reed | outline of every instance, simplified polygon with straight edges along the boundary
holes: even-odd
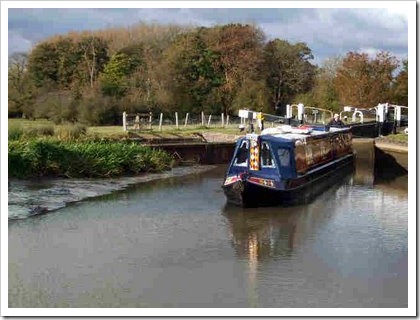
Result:
[[[19,140],[9,141],[8,152],[9,177],[22,178],[27,178],[51,176],[69,177],[73,178],[80,177],[92,178],[131,175],[136,175],[143,172],[157,172],[170,168],[171,158],[166,152],[133,143],[105,141],[83,141],[61,140],[55,138],[43,139]]]

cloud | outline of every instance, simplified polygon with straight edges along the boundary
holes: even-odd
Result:
[[[369,47],[378,51],[382,50],[386,51],[390,50],[394,53],[400,55],[407,52],[408,40],[407,35],[408,29],[407,22],[403,17],[392,15],[396,20],[391,19],[388,11],[381,9],[315,9],[311,10],[303,10],[301,14],[293,20],[289,20],[287,23],[275,21],[261,24],[263,30],[272,37],[277,37],[286,39],[293,42],[302,41],[307,43],[313,50],[318,61],[332,54],[341,55],[349,51],[356,51],[360,49]]]
[[[92,30],[118,26],[127,26],[140,22],[155,22],[165,24],[184,24],[202,26],[212,26],[217,24],[236,23],[253,23],[260,27],[266,34],[268,38],[280,38],[293,42],[304,41],[313,51],[317,62],[321,61],[331,55],[342,55],[349,51],[356,51],[362,48],[371,48],[375,50],[384,50],[396,55],[407,55],[408,39],[408,16],[406,8],[395,6],[388,8],[359,9],[333,8],[299,8],[243,8],[229,9],[215,8],[203,9],[181,8],[149,8],[79,9],[75,8],[45,9],[41,8],[27,9],[9,9],[9,41],[10,45],[9,54],[16,48],[24,48],[56,33],[66,33],[72,30]]]

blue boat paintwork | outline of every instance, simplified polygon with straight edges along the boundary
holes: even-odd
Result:
[[[250,156],[249,151],[250,141],[250,137],[243,137],[237,140],[235,151],[227,171],[223,188],[229,202],[243,206],[253,206],[276,205],[292,199],[300,193],[326,177],[341,170],[345,167],[353,164],[353,152],[341,155],[332,154],[332,159],[325,163],[321,162],[314,167],[309,169],[304,173],[299,173],[297,169],[295,149],[298,141],[303,141],[306,145],[306,139],[310,140],[312,144],[316,144],[322,141],[330,143],[331,153],[335,151],[334,143],[341,144],[334,139],[341,134],[347,134],[350,130],[340,130],[330,131],[330,127],[313,127],[314,134],[302,135],[292,135],[292,139],[286,134],[281,135],[269,134],[258,135],[257,139],[261,158],[261,147],[262,143],[266,143],[269,147],[269,151],[275,164],[275,167],[268,167],[260,166],[259,170],[250,170]],[[246,166],[240,166],[234,164],[241,147],[248,142],[248,156]],[[278,149],[285,149],[289,151],[289,165],[282,167]]]

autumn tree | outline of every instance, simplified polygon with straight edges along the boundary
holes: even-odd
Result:
[[[338,68],[336,77],[334,81],[334,86],[338,94],[341,105],[350,105],[367,108],[375,106],[379,103],[384,102],[388,102],[392,97],[392,91],[393,71],[398,67],[398,62],[396,58],[392,56],[387,52],[379,52],[373,60],[365,53],[361,53],[349,52],[343,60],[342,65]]]
[[[392,102],[401,105],[408,106],[408,60],[403,60],[402,64],[403,66],[402,70],[399,73],[396,77],[393,86],[393,98]]]
[[[263,32],[258,28],[252,25],[234,24],[227,24],[229,25],[217,26],[208,31],[208,41],[210,49],[221,54],[217,62],[221,65],[217,68],[222,71],[223,77],[223,84],[214,91],[214,95],[219,98],[222,107],[221,111],[225,113],[231,113],[235,111],[240,107],[254,108],[254,105],[249,105],[249,100],[245,92],[238,96],[239,92],[244,86],[245,81],[254,86],[259,85],[253,82],[260,82],[264,77],[261,72],[262,60],[262,50],[265,37]],[[233,105],[236,100],[236,106]],[[241,102],[241,96],[243,101]]]

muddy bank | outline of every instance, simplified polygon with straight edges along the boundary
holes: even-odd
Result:
[[[131,177],[114,178],[104,179],[35,179],[27,180],[9,179],[8,188],[9,201],[8,204],[8,215],[9,221],[12,220],[22,219],[60,209],[71,203],[108,194],[116,191],[123,190],[130,186],[155,180],[164,179],[201,173],[212,169],[216,166],[206,166],[177,167],[161,173],[149,173]]]

